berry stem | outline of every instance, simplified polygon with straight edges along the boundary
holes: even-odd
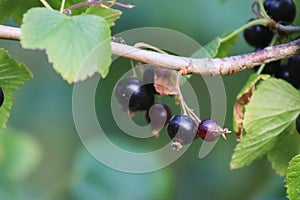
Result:
[[[99,1],[91,1],[87,0],[87,1],[79,3],[69,7],[69,8],[64,9],[67,10],[71,10],[85,6],[90,5],[97,5],[102,7],[106,5],[114,5],[125,8],[130,9],[134,7],[134,5],[119,3],[121,2],[109,1],[103,1],[105,2]]]
[[[184,115],[186,115],[190,117],[196,121],[198,123],[202,122],[201,121],[198,117],[194,112],[193,109],[189,108],[183,97],[180,87],[180,79],[182,75],[184,72],[184,70],[180,70],[177,75],[176,84],[176,85],[178,96],[179,101],[184,113]]]
[[[53,10],[53,9],[48,3],[46,0],[40,0],[41,3],[47,8],[51,10]]]
[[[186,109],[186,104],[183,98],[183,96],[181,92],[180,85],[180,78],[182,74],[182,72],[184,71],[180,70],[177,75],[176,84],[177,91],[178,95],[178,99],[181,106],[183,110],[183,114],[185,115],[189,114],[188,113]]]
[[[62,0],[61,7],[60,8],[60,12],[63,13],[65,5],[65,0]]]
[[[137,77],[137,74],[135,68],[135,64],[133,60],[130,60],[130,64],[132,69],[133,75],[135,77]]]
[[[280,30],[278,31],[284,32],[288,34],[300,32],[300,26],[299,26],[283,25],[278,23],[275,25],[275,29]]]
[[[270,20],[271,19],[267,13],[265,9],[263,4],[263,0],[259,0],[258,2],[259,10],[262,15],[262,17]]]
[[[252,26],[258,25],[262,25],[267,26],[267,25],[269,21],[270,20],[264,19],[259,19],[251,21],[237,29],[224,37],[220,38],[221,42],[224,42],[228,40],[242,32],[246,29]]]
[[[257,72],[258,75],[261,74],[266,64],[266,63],[262,64],[261,64]],[[273,46],[277,40],[278,39],[278,35],[277,34],[275,35],[274,36],[270,44],[270,46]]]

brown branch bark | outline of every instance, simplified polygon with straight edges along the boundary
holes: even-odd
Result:
[[[112,52],[115,55],[124,57],[159,67],[162,67],[175,70],[185,69],[186,73],[200,74],[205,75],[229,75],[265,63],[267,63],[284,58],[287,58],[300,53],[300,39],[298,39],[289,43],[279,45],[265,48],[263,50],[251,53],[223,58],[204,58],[200,59],[176,56],[154,52],[137,48],[127,45],[114,42],[111,42]],[[0,25],[0,39],[20,40],[21,36],[21,29]]]

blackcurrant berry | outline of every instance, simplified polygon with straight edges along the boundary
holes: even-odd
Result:
[[[300,113],[296,119],[296,129],[299,134],[300,134]]]
[[[145,70],[143,76],[143,81],[145,85],[145,86],[149,91],[153,93],[158,94],[154,86],[154,67],[152,66],[148,66]]]
[[[300,55],[296,55],[298,56],[294,56],[289,59],[288,66],[288,70],[290,74],[290,75],[294,80],[296,84],[298,87],[299,89],[300,85]]]
[[[4,101],[4,94],[2,89],[0,86],[0,107],[1,107]]]
[[[191,144],[196,137],[197,131],[197,125],[194,120],[187,116],[183,115],[177,115],[175,116],[174,116],[170,119],[167,127],[167,131],[169,136],[173,141],[172,145],[174,149],[179,150],[183,147],[181,146],[187,144]]]
[[[284,22],[291,23],[295,19],[296,13],[296,7],[293,1],[291,0],[266,0],[264,3],[264,7],[268,15],[277,22]]]
[[[220,136],[218,135],[223,135],[224,137],[224,134],[229,133],[229,131],[220,127],[215,120],[211,119],[204,119],[199,124],[197,133],[198,137],[199,137],[206,141],[210,141],[210,142],[215,140]]]
[[[268,74],[273,76],[274,75],[280,73],[281,69],[281,61],[279,60],[275,61],[274,61],[266,64],[262,72],[264,74]]]
[[[115,94],[116,98],[118,101],[123,107],[125,110],[126,108],[130,111],[147,110],[154,102],[154,94],[150,93],[138,78],[126,78],[121,80],[117,83],[117,84],[115,88]]]
[[[280,69],[280,71],[276,74],[275,75],[276,78],[279,78],[284,80],[288,82],[294,86],[295,88],[297,85],[294,79],[291,75],[289,71],[289,67],[287,65],[283,65]]]
[[[245,39],[249,45],[256,47],[261,47],[259,48],[265,47],[269,45],[273,37],[273,32],[267,27],[260,25],[256,25],[245,29],[245,30],[243,34]]]
[[[161,103],[157,103],[155,104],[154,104],[146,111],[145,116],[148,123],[150,123],[150,125],[154,135],[157,135],[160,129],[164,127],[168,122],[171,117],[171,111],[169,107],[165,104]]]

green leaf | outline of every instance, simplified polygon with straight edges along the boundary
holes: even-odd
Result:
[[[93,15],[82,15],[70,17],[62,14],[60,12],[43,8],[32,8],[24,15],[24,22],[21,27],[22,32],[21,43],[23,48],[36,49],[45,49],[48,56],[49,62],[53,63],[54,69],[66,80],[70,83],[85,80],[86,78],[91,76],[96,72],[102,73],[107,71],[111,62],[110,29],[106,20],[101,17]]]
[[[300,92],[287,82],[280,79],[270,78],[270,79],[263,81],[258,85],[256,90],[254,90],[252,98],[246,108],[244,120],[244,127],[247,134],[245,136],[237,145],[231,161],[231,168],[237,168],[245,166],[249,164],[256,159],[260,158],[271,150],[277,142],[280,137],[276,137],[283,132],[296,118],[300,112]]]
[[[4,94],[4,102],[2,106],[0,108],[0,128],[5,128],[6,126],[7,121],[9,117],[11,108],[13,104],[13,97],[12,93],[16,90],[28,80],[33,77],[32,76],[32,75],[28,69],[23,65],[18,63],[14,60],[8,55],[8,52],[3,49],[0,48],[0,86],[3,90]]]
[[[272,164],[272,168],[276,171],[278,175],[283,176],[285,175],[288,165],[289,161],[296,155],[300,153],[300,138],[295,129],[295,123],[291,123],[293,124],[281,134],[278,141],[274,146],[268,153],[268,159]]]
[[[0,177],[2,181],[6,180],[7,181],[18,182],[24,180],[37,166],[40,161],[41,157],[41,149],[39,145],[30,135],[13,130],[7,128],[0,131]]]
[[[286,181],[287,192],[288,198],[291,200],[298,200],[300,196],[300,155],[296,155],[289,163],[289,164],[288,168],[285,183]]]
[[[192,56],[192,57],[199,58],[211,57],[212,58],[220,58],[228,56],[231,51],[232,47],[237,43],[238,39],[238,35],[235,35],[231,37],[227,38],[226,36],[227,36],[231,33],[228,33],[221,37],[218,37],[206,45],[202,48],[195,52]]]
[[[252,74],[249,78],[247,82],[238,94],[237,96],[233,114],[233,129],[236,133],[237,135],[237,139],[242,139],[243,125],[243,124],[245,105],[247,105],[251,99],[254,88],[255,89],[257,82],[258,84],[260,80],[265,80],[271,77],[268,75],[262,75]]]
[[[122,13],[121,11],[107,7],[108,8],[103,8],[99,6],[91,6],[86,10],[86,14],[91,14],[100,16],[107,20],[107,21],[110,26],[114,26],[115,25],[115,21],[120,18],[120,17]]]

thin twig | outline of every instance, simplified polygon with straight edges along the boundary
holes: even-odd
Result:
[[[47,8],[51,10],[53,10],[53,9],[48,3],[46,0],[40,0],[41,3]]]
[[[69,7],[64,10],[71,10],[85,6],[90,5],[96,5],[100,6],[107,5],[114,5],[125,8],[129,9],[134,8],[134,5],[128,4],[124,4],[119,2],[111,1],[84,1],[86,2],[82,2]]]
[[[62,0],[60,11],[62,13],[63,13],[65,4],[65,0]]]

